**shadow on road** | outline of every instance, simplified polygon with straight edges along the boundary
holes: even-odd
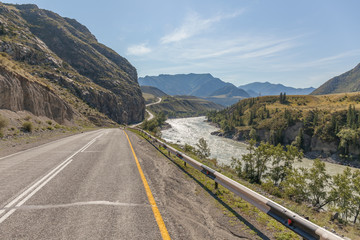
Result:
[[[238,220],[242,222],[249,228],[253,231],[262,239],[266,240],[270,240],[270,238],[263,233],[248,221],[239,214],[231,207],[222,200],[208,188],[191,174],[184,169],[181,165],[177,163],[170,157],[159,150],[152,142],[145,138],[148,142],[152,145],[164,156],[172,162],[183,172],[191,178],[210,195],[223,206],[235,216]],[[241,238],[245,238],[247,237],[236,235],[238,234],[231,233],[235,236]]]

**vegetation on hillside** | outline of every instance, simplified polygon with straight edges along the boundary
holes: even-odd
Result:
[[[254,138],[258,140],[266,141],[274,145],[280,143],[285,145],[290,144],[296,145],[306,152],[312,151],[312,139],[316,138],[325,143],[332,143],[336,146],[334,150],[346,158],[356,157],[360,154],[358,150],[360,146],[360,93],[354,93],[350,94],[344,94],[317,96],[286,96],[284,93],[279,96],[270,96],[245,99],[234,105],[221,111],[213,111],[208,114],[208,120],[218,124],[225,135],[238,136],[238,139],[247,139]],[[294,134],[285,134],[292,126]]]
[[[149,106],[148,109],[153,112],[157,114],[164,113],[167,117],[171,118],[180,117],[191,117],[205,115],[209,111],[222,109],[222,106],[206,100],[199,98],[191,96],[174,96],[176,97],[168,96],[163,96],[161,103]]]

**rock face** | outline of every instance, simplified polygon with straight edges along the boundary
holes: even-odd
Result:
[[[48,117],[62,124],[73,119],[75,113],[69,104],[68,104],[47,88],[38,83],[30,81],[19,75],[7,71],[7,70],[0,68],[0,109],[6,109],[14,111],[20,111],[25,110],[31,112],[35,115]]]
[[[6,53],[3,57],[10,61],[15,62],[22,72],[27,72],[36,78],[45,85],[51,86],[54,91],[50,94],[58,95],[65,90],[81,101],[85,102],[89,107],[94,108],[116,122],[125,124],[142,121],[145,114],[145,105],[137,79],[137,71],[128,61],[109,48],[99,43],[87,28],[73,19],[64,18],[53,12],[40,9],[35,5],[30,4],[24,5],[13,5],[0,3],[0,52]],[[68,106],[76,110],[77,106],[69,101]],[[16,80],[12,86],[17,85]],[[3,75],[3,79],[9,79]]]

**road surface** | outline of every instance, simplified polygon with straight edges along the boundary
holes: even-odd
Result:
[[[146,109],[146,113],[147,112],[149,116],[146,120],[150,121],[151,120],[155,117],[154,116],[150,111]],[[153,103],[147,104],[146,107],[157,104],[159,104],[162,100],[163,99],[159,97],[159,100]],[[141,122],[130,126],[131,127],[136,127],[140,125],[141,124],[143,123]]]
[[[240,236],[249,237],[243,231],[243,224],[229,225],[230,219],[223,214],[223,209],[214,207],[214,198],[171,162],[154,149],[149,143],[130,132],[119,129],[104,129],[75,135],[5,157],[0,158],[0,239],[170,239],[236,239]]]

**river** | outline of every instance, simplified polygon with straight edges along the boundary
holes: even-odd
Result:
[[[207,141],[211,152],[211,158],[216,158],[219,164],[223,164],[230,165],[231,159],[233,157],[240,158],[242,155],[247,153],[246,146],[244,143],[210,134],[210,133],[219,129],[205,121],[206,117],[195,117],[191,118],[186,118],[168,119],[166,122],[171,125],[171,128],[162,131],[162,138],[169,142],[184,145],[185,143],[194,146],[198,143],[198,141],[202,136]],[[341,165],[325,162],[327,171],[329,174],[334,175],[343,171],[346,167]],[[293,165],[296,167],[301,167],[311,168],[313,160],[304,158],[301,162],[297,162]]]

